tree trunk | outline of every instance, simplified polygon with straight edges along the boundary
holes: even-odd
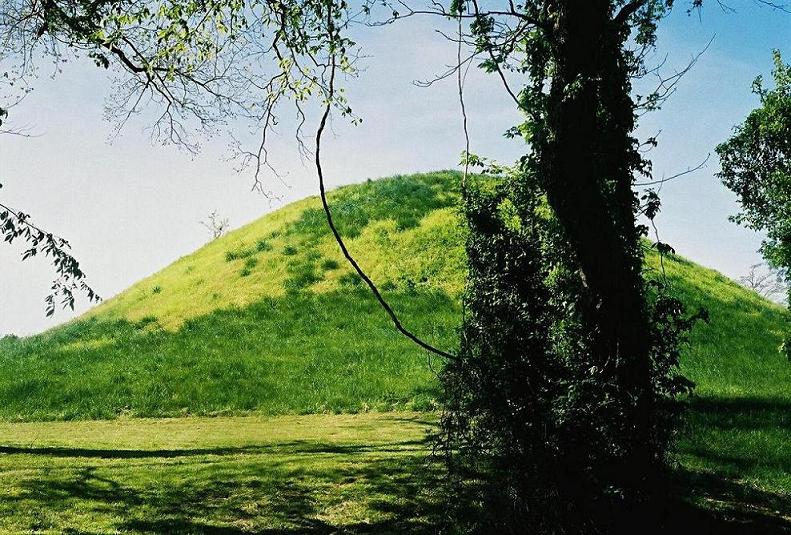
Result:
[[[549,201],[574,251],[587,293],[583,313],[585,328],[592,337],[591,364],[600,367],[622,389],[622,394],[635,400],[632,413],[625,416],[625,425],[633,440],[630,464],[650,463],[640,446],[650,439],[650,336],[641,266],[640,238],[635,223],[632,174],[637,155],[631,132],[634,127],[634,105],[630,97],[629,75],[623,52],[626,30],[613,23],[611,2],[603,0],[566,0],[559,2],[553,44],[555,67],[549,94],[548,123],[551,136],[542,147],[543,177]]]

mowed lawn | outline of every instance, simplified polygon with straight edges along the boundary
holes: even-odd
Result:
[[[335,414],[262,417],[199,417],[100,421],[0,423],[0,489],[0,533],[206,533],[229,534],[256,533],[437,533],[441,528],[453,534],[453,527],[448,525],[442,484],[444,480],[442,464],[431,453],[437,418],[433,413],[395,412],[346,415]],[[704,448],[733,450],[728,435],[697,433],[680,444],[680,463],[674,471],[678,498],[669,515],[670,529],[694,528],[696,533],[787,533],[791,528],[791,507],[782,490],[765,490],[738,472],[728,475],[715,465],[698,462],[702,451],[695,442],[705,438]],[[771,468],[778,459],[774,456],[765,467]],[[752,462],[757,466],[767,461],[757,458]],[[770,488],[777,481],[773,476],[768,478]]]
[[[430,460],[427,436],[436,420],[433,415],[413,413],[196,418],[0,424],[0,436],[4,445],[0,450],[0,533],[331,533],[342,531],[357,533],[434,533],[442,512],[435,490],[440,479],[439,466]]]

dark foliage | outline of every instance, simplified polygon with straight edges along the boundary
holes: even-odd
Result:
[[[557,223],[534,181],[523,176],[502,183],[489,193],[471,186],[466,196],[465,211],[470,229],[468,247],[470,274],[460,361],[450,364],[443,375],[447,406],[443,417],[444,449],[455,477],[453,493],[470,498],[459,503],[464,509],[477,502],[481,508],[471,526],[472,531],[502,530],[519,534],[526,524],[538,533],[570,533],[614,530],[613,522],[629,523],[623,511],[645,513],[645,507],[662,494],[661,470],[674,428],[675,407],[666,401],[692,385],[677,372],[679,343],[695,318],[685,318],[680,302],[667,296],[662,284],[654,282],[646,313],[652,327],[648,334],[651,391],[645,392],[652,406],[648,443],[639,446],[651,452],[650,464],[635,474],[630,464],[636,446],[631,422],[638,405],[632,391],[624,389],[607,363],[593,361],[595,338],[584,329],[582,280]]]
[[[694,386],[677,372],[680,342],[698,316],[687,318],[680,302],[670,296],[661,281],[645,282],[642,271],[642,239],[649,229],[636,223],[640,213],[652,220],[659,209],[659,197],[651,193],[639,199],[633,189],[636,175],[650,176],[650,163],[641,154],[634,132],[638,108],[654,109],[662,102],[661,92],[643,102],[631,98],[632,79],[645,71],[644,53],[654,45],[656,25],[671,5],[660,1],[615,2],[599,0],[588,2],[526,2],[519,18],[533,30],[521,34],[504,25],[497,14],[479,11],[477,2],[455,4],[459,14],[473,13],[469,36],[479,50],[490,56],[483,69],[502,75],[503,68],[520,72],[528,81],[514,98],[527,119],[508,133],[525,138],[530,152],[490,191],[470,185],[465,193],[465,208],[470,234],[467,250],[470,270],[460,361],[450,364],[443,376],[447,394],[443,444],[460,496],[473,492],[465,504],[482,506],[471,530],[548,533],[630,533],[661,522],[661,502],[666,489],[666,460],[673,434],[675,406],[669,401]],[[656,244],[661,253],[670,249],[664,244]]]

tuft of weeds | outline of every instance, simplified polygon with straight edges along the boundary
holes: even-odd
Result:
[[[225,254],[225,258],[226,262],[230,262],[243,259],[248,258],[254,255],[258,251],[254,248],[246,247],[242,247],[237,249],[228,251]]]
[[[389,280],[380,286],[383,291],[393,291],[397,289],[397,288],[396,284],[392,281]]]
[[[258,264],[258,259],[254,257],[251,257],[246,259],[244,266],[240,273],[241,277],[245,277],[251,275],[252,271]]]
[[[325,271],[330,271],[335,270],[339,268],[339,265],[337,261],[333,259],[326,259],[322,261],[320,268]]]
[[[349,272],[343,274],[339,279],[340,284],[343,286],[360,287],[363,285],[363,281],[356,272],[349,271]]]
[[[284,288],[287,293],[294,293],[304,289],[322,280],[323,276],[316,268],[313,263],[306,263],[304,264],[297,264],[290,269],[291,274],[284,284]]]

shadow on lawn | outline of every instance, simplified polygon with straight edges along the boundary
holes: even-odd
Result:
[[[695,533],[740,534],[772,534],[791,533],[791,506],[787,492],[782,494],[762,490],[748,483],[749,478],[765,479],[767,473],[780,475],[791,473],[791,448],[787,442],[788,434],[791,427],[791,403],[785,400],[750,398],[737,399],[695,399],[691,402],[686,415],[688,430],[680,445],[680,453],[697,459],[706,470],[679,469],[676,474],[677,486],[688,502],[680,507],[680,520],[686,512],[687,520],[710,527]],[[689,501],[707,504],[705,510],[691,505]]]
[[[7,448],[3,451],[23,457],[43,455],[55,463],[62,459],[64,465],[52,470],[46,468],[18,482],[18,492],[0,498],[4,515],[34,510],[55,519],[77,507],[117,531],[138,533],[259,534],[272,535],[347,533],[435,533],[448,526],[443,468],[427,456],[429,439],[362,445],[301,442],[234,448],[126,451],[54,448]],[[696,535],[791,534],[791,509],[786,496],[761,490],[729,475],[747,474],[756,464],[788,469],[791,452],[787,447],[763,458],[750,458],[748,450],[733,450],[732,459],[716,455],[717,445],[687,442],[680,452],[704,459],[713,472],[679,469],[675,474],[675,497],[671,498],[661,526],[640,518],[639,532],[645,535],[656,533],[692,533]],[[697,401],[690,406],[689,420],[724,440],[741,430],[782,431],[787,424],[791,408],[788,403],[757,400]]]
[[[693,401],[688,411],[687,420],[691,436],[705,435],[706,439],[685,440],[684,450],[719,468],[723,472],[734,474],[746,474],[755,469],[767,469],[779,473],[791,473],[791,448],[787,442],[791,434],[791,402],[783,400],[752,398],[738,399],[701,399]]]
[[[322,454],[355,454],[368,452],[393,453],[406,451],[425,450],[425,440],[402,441],[388,444],[360,445],[327,444],[299,440],[267,445],[257,445],[238,447],[179,449],[139,450],[51,447],[0,446],[0,454],[18,454],[67,458],[110,459],[142,459],[153,458],[166,459],[183,457],[273,454],[307,455]]]
[[[791,523],[780,515],[788,515],[788,505],[781,505],[787,499],[777,494],[758,490],[738,481],[719,477],[715,475],[682,470],[677,473],[677,481],[681,486],[679,493],[706,505],[690,503],[686,500],[676,501],[670,514],[663,533],[693,533],[697,535],[778,535],[791,533]]]
[[[435,533],[441,521],[443,509],[435,491],[440,482],[440,468],[427,457],[427,446],[420,441],[403,441],[372,446],[349,446],[297,442],[274,447],[187,450],[174,459],[169,452],[146,451],[141,455],[109,455],[105,450],[47,450],[19,448],[18,453],[62,457],[69,463],[82,463],[57,470],[45,470],[21,482],[21,492],[0,498],[4,512],[46,512],[49,518],[66,518],[72,508],[79,507],[100,525],[111,522],[113,531],[140,533],[270,534],[373,533]],[[143,459],[144,465],[130,464],[126,459]],[[35,530],[46,526],[29,525],[28,529]],[[365,510],[360,514],[353,513],[358,506]]]

